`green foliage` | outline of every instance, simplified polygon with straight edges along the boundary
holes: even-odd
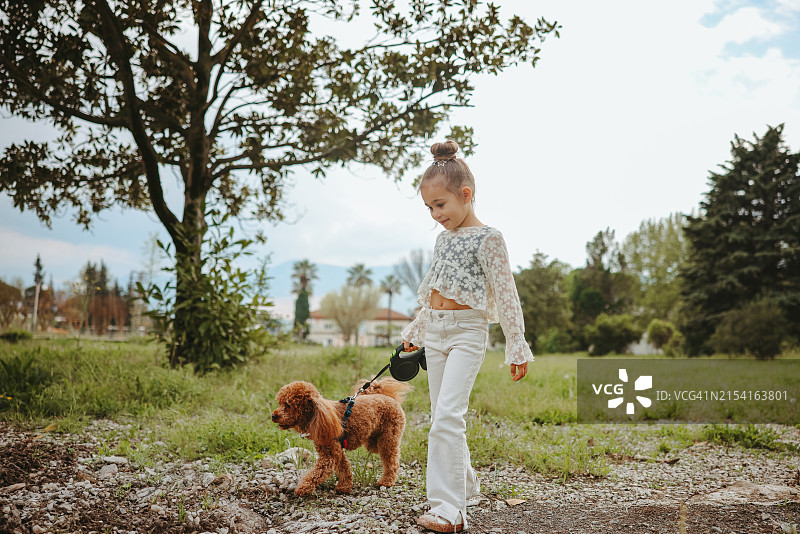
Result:
[[[538,342],[538,352],[542,354],[554,354],[574,352],[576,349],[576,345],[568,331],[557,329],[559,328],[550,328],[546,333],[539,337]]]
[[[716,352],[731,354],[750,354],[759,359],[772,359],[781,353],[783,341],[787,341],[790,330],[790,325],[778,303],[771,298],[763,298],[730,311],[724,313],[714,333],[709,340],[709,344]]]
[[[627,314],[614,315],[600,314],[593,325],[591,325],[586,329],[587,339],[591,346],[590,355],[599,356],[611,353],[623,353],[628,345],[640,339],[643,331],[635,325],[633,317]]]
[[[0,406],[0,410],[23,406],[30,402],[31,395],[47,386],[54,378],[53,373],[42,366],[33,353],[26,352],[21,355],[17,355],[11,358],[0,360]]]
[[[626,313],[632,305],[635,278],[627,272],[626,262],[619,245],[615,240],[615,232],[609,228],[600,232],[586,244],[587,258],[587,266],[573,270],[566,279],[566,286],[572,309],[572,323],[571,332],[580,349],[586,349],[589,345],[587,328],[592,325],[600,314],[615,314]]]
[[[297,336],[300,340],[304,340],[307,336],[309,327],[308,326],[308,320],[310,316],[309,297],[308,291],[301,289],[298,294],[295,304],[295,310],[294,329]]]
[[[333,320],[337,325],[344,338],[346,343],[350,343],[351,338],[355,337],[358,343],[358,329],[363,321],[374,318],[377,311],[381,295],[381,289],[367,285],[353,286],[346,285],[341,287],[339,291],[330,292],[324,296],[320,303],[320,311],[324,316]]]
[[[535,351],[539,352],[538,341],[547,332],[553,329],[565,330],[570,324],[570,304],[565,285],[565,280],[570,266],[556,260],[547,262],[547,256],[537,251],[532,260],[529,267],[514,275],[522,309],[525,326],[525,337]]]
[[[33,339],[32,333],[26,330],[10,330],[0,334],[0,340],[2,340],[11,343],[17,343],[21,341],[28,341]]]
[[[701,204],[702,215],[690,218],[685,232],[692,247],[688,265],[682,274],[683,278],[686,321],[681,326],[690,355],[706,353],[713,348],[708,341],[728,312],[738,308],[745,309],[748,303],[766,297],[772,299],[793,326],[792,335],[797,336],[800,323],[800,180],[798,176],[799,154],[790,152],[783,140],[783,126],[769,128],[762,137],[755,136],[754,141],[748,142],[737,136],[732,144],[732,159],[723,168],[724,172],[711,174],[711,189]]]
[[[780,436],[771,429],[760,429],[753,424],[749,424],[742,426],[713,424],[708,426],[703,427],[702,434],[704,439],[710,443],[715,443],[727,445],[738,445],[744,448],[753,449],[763,449],[777,451],[786,450],[786,444],[777,441]]]
[[[139,284],[139,292],[158,305],[148,313],[161,328],[161,339],[167,347],[171,366],[192,364],[196,372],[202,373],[244,363],[250,358],[262,354],[275,342],[259,324],[257,307],[270,305],[265,294],[267,287],[266,265],[251,274],[234,265],[237,259],[252,254],[248,249],[253,243],[249,239],[234,240],[233,228],[223,229],[228,214],[218,219],[213,213],[210,230],[203,244],[207,249],[207,255],[183,255],[178,257],[176,267],[165,267],[165,271],[175,273],[176,277],[162,288],[154,284],[146,289]],[[173,257],[171,247],[166,245],[163,249],[168,257]],[[198,256],[203,258],[199,263],[193,260]]]
[[[655,318],[649,324],[646,331],[648,340],[656,349],[663,349],[671,340],[677,331],[674,325],[670,322]]]
[[[675,330],[675,331],[667,343],[663,348],[664,354],[667,356],[681,356],[685,355],[685,351],[684,347],[685,339],[683,335],[679,330]]]
[[[683,230],[687,218],[681,214],[676,213],[659,220],[649,219],[642,222],[638,230],[628,235],[623,242],[622,249],[627,270],[636,280],[633,296],[633,302],[644,325],[654,318],[661,318],[674,321],[677,316],[681,286],[680,271],[685,265],[689,254],[688,243]]]

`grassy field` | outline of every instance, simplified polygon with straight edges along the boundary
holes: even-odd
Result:
[[[211,462],[248,461],[295,446],[314,447],[292,432],[280,431],[270,420],[275,394],[282,385],[295,380],[312,381],[327,399],[343,399],[359,378],[370,378],[388,361],[389,349],[339,349],[286,345],[263,358],[234,370],[199,377],[186,369],[168,369],[158,346],[150,342],[83,342],[78,349],[74,340],[36,341],[0,345],[0,420],[22,427],[75,433],[95,419],[109,419],[127,424],[124,431],[101,436],[103,450],[123,454],[141,465],[153,464],[163,457],[208,458]],[[489,352],[474,388],[468,420],[468,440],[475,465],[511,464],[559,478],[583,475],[602,476],[608,472],[607,460],[611,455],[647,453],[655,457],[700,440],[734,443],[744,446],[780,450],[777,433],[753,426],[681,425],[580,425],[576,423],[576,362],[586,354],[539,356],[524,380],[514,384],[499,352]],[[404,405],[409,421],[403,441],[402,462],[425,464],[429,405],[425,372],[412,381],[414,388]],[[353,453],[354,470],[372,465],[366,452]],[[143,441],[157,446],[137,447]]]

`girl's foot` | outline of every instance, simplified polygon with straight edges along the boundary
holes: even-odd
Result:
[[[455,524],[455,525],[444,519],[430,514],[424,514],[417,519],[417,524],[429,530],[442,533],[457,532],[461,532],[463,529],[463,523]]]

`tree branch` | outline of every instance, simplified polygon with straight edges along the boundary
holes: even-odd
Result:
[[[157,46],[158,50],[168,57],[181,74],[181,79],[189,86],[194,86],[194,78],[192,70],[192,63],[176,46],[167,40],[154,29],[148,21],[142,19],[142,26],[147,32],[149,36]]]
[[[172,238],[176,241],[180,239],[178,232],[178,219],[169,209],[165,201],[160,180],[160,173],[158,167],[158,158],[150,140],[139,110],[135,87],[135,83],[130,60],[133,55],[119,25],[119,20],[114,14],[106,0],[94,0],[106,28],[102,37],[111,56],[117,64],[119,76],[123,86],[123,93],[129,117],[129,128],[139,149],[144,164],[150,197],[154,210]]]
[[[305,158],[284,160],[283,161],[273,160],[257,163],[233,165],[227,165],[213,174],[215,178],[228,174],[233,171],[240,170],[258,170],[266,168],[280,168],[288,166],[301,165],[314,162],[319,161],[337,150],[344,148],[344,145],[337,145],[315,155],[312,155]],[[367,138],[370,134],[375,132],[387,125],[398,120],[404,116],[417,110],[418,104],[440,91],[434,91],[429,94],[424,96],[401,112],[396,114],[381,121],[372,126],[354,138],[353,137],[352,142],[357,144]],[[456,104],[437,104],[426,109],[433,109],[445,107],[462,107]],[[244,153],[239,156],[233,158],[236,160],[242,159],[248,155]]]
[[[67,116],[83,120],[91,123],[114,128],[127,126],[125,120],[120,117],[101,116],[93,115],[65,105],[47,96],[42,89],[35,86],[16,65],[4,54],[0,54],[0,62],[9,72],[17,83],[23,86],[37,98],[55,110]]]
[[[206,104],[206,109],[218,98],[221,79],[225,71],[225,67],[236,46],[241,40],[253,27],[257,23],[261,5],[264,0],[256,0],[248,16],[242,26],[224,48],[217,53],[211,56],[212,65],[218,66],[218,71],[213,86],[212,95]],[[218,123],[217,118],[219,118],[230,93],[230,91],[219,108],[214,124],[216,126]]]

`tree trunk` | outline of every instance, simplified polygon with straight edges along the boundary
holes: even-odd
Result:
[[[203,305],[202,296],[196,291],[201,272],[203,239],[208,228],[205,219],[205,197],[193,199],[188,194],[180,230],[173,242],[175,246],[175,274],[176,278],[175,315],[172,349],[170,355],[170,365],[174,367],[192,362],[195,358],[190,354],[185,342],[192,333],[193,317],[197,309]]]

